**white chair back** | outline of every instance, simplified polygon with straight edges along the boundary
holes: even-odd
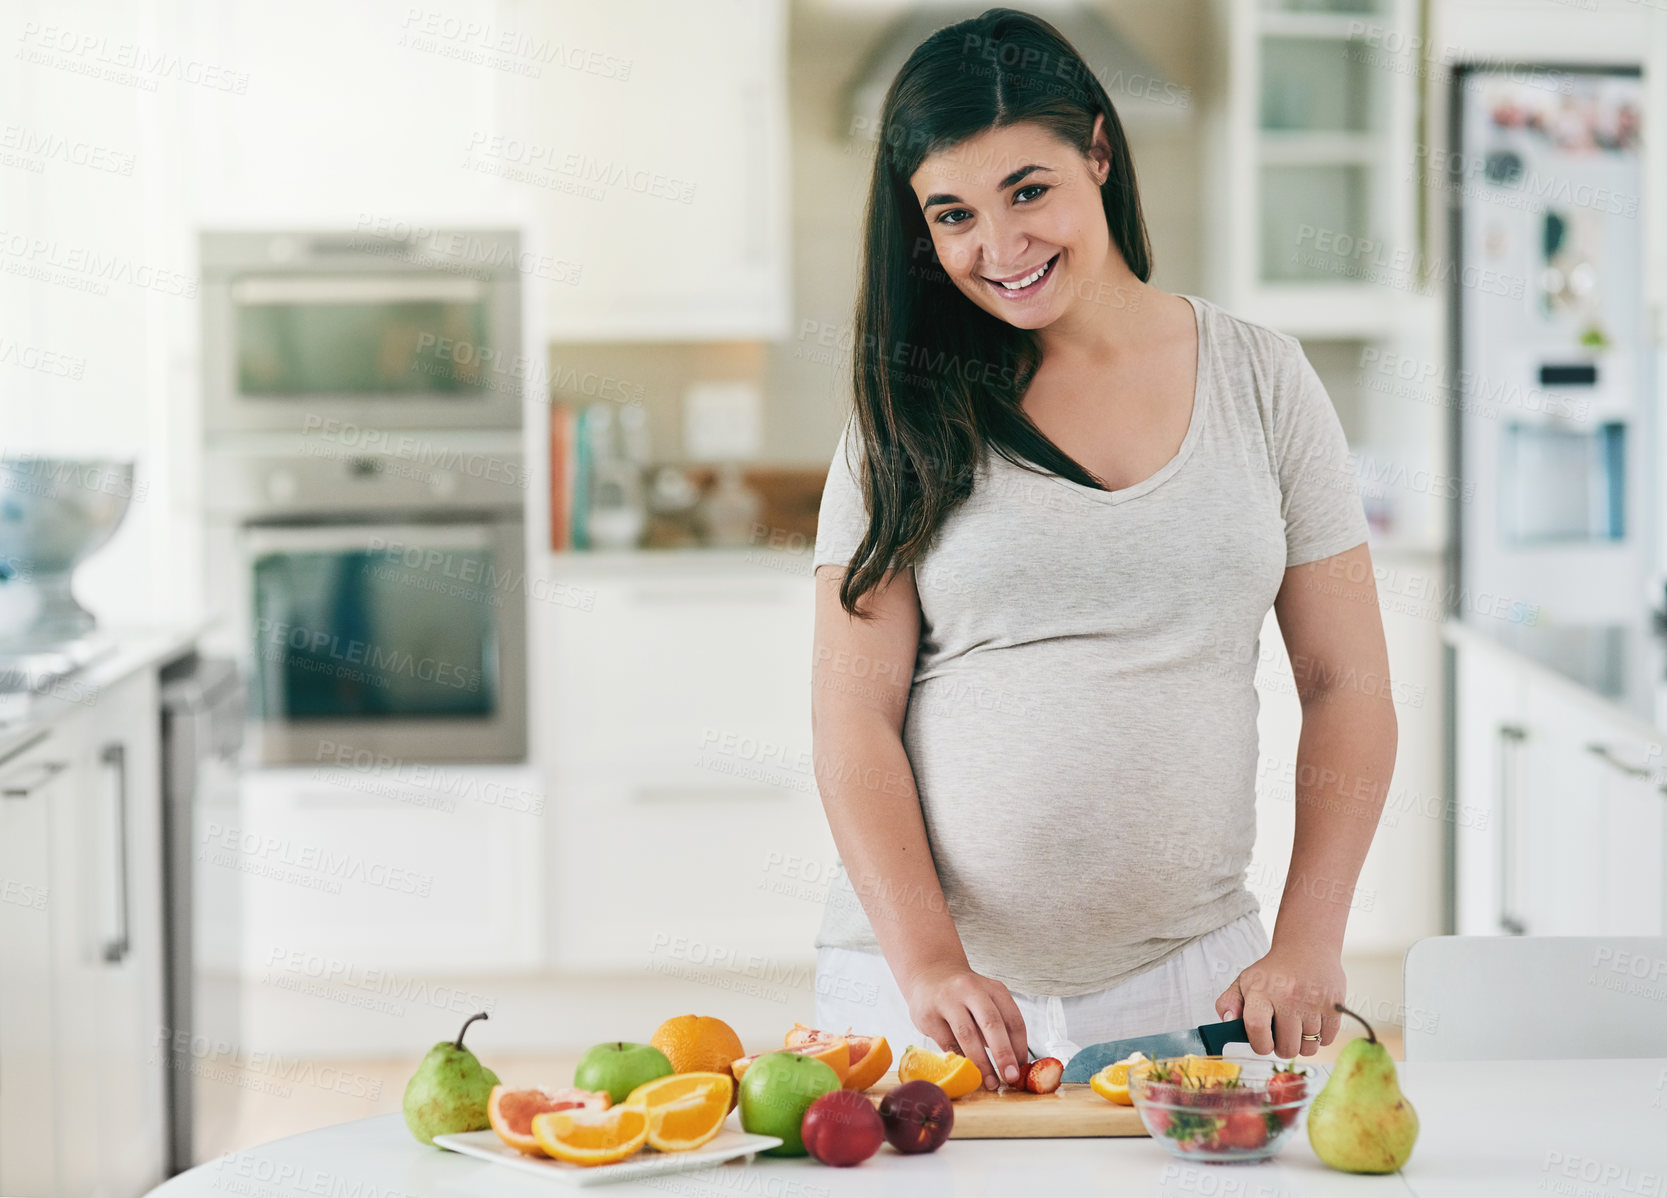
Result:
[[[1581,937],[1441,936],[1420,940],[1408,950],[1404,964],[1404,1052],[1407,1060],[1461,1060],[1667,1057],[1667,937]]]

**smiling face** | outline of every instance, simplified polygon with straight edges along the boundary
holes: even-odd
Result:
[[[1108,276],[1108,256],[1121,271],[1121,258],[1111,240],[1099,189],[1109,174],[1111,153],[1102,115],[1096,118],[1091,153],[1086,156],[1036,122],[1023,122],[986,131],[925,159],[909,181],[925,218],[939,262],[961,292],[983,309],[1016,327],[1042,329],[1070,311],[1074,295],[1095,295]]]

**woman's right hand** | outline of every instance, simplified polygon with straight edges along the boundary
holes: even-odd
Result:
[[[913,1025],[937,1041],[942,1050],[957,1052],[978,1065],[986,1090],[998,1088],[998,1076],[1013,1085],[1029,1059],[1024,1019],[1005,984],[976,973],[964,964],[922,969],[909,979],[904,991]]]

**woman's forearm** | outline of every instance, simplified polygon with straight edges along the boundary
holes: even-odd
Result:
[[[1356,689],[1332,688],[1305,697],[1297,755],[1295,832],[1290,863],[1273,936],[1275,945],[1287,941],[1322,945],[1340,951],[1361,868],[1370,846],[1387,795],[1396,755],[1397,723],[1391,697]]]
[[[849,880],[867,916],[888,963],[901,984],[925,967],[967,964],[965,952],[944,899],[930,850],[910,762],[897,731],[882,717],[847,712],[818,726],[814,744],[815,774],[829,826]]]

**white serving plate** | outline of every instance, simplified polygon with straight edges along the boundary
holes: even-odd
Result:
[[[778,1137],[747,1133],[726,1127],[705,1145],[694,1150],[662,1153],[646,1145],[626,1160],[604,1165],[583,1166],[547,1158],[532,1157],[506,1146],[494,1130],[436,1135],[433,1143],[447,1149],[572,1186],[589,1186],[644,1177],[654,1174],[680,1172],[750,1156],[783,1143]]]

